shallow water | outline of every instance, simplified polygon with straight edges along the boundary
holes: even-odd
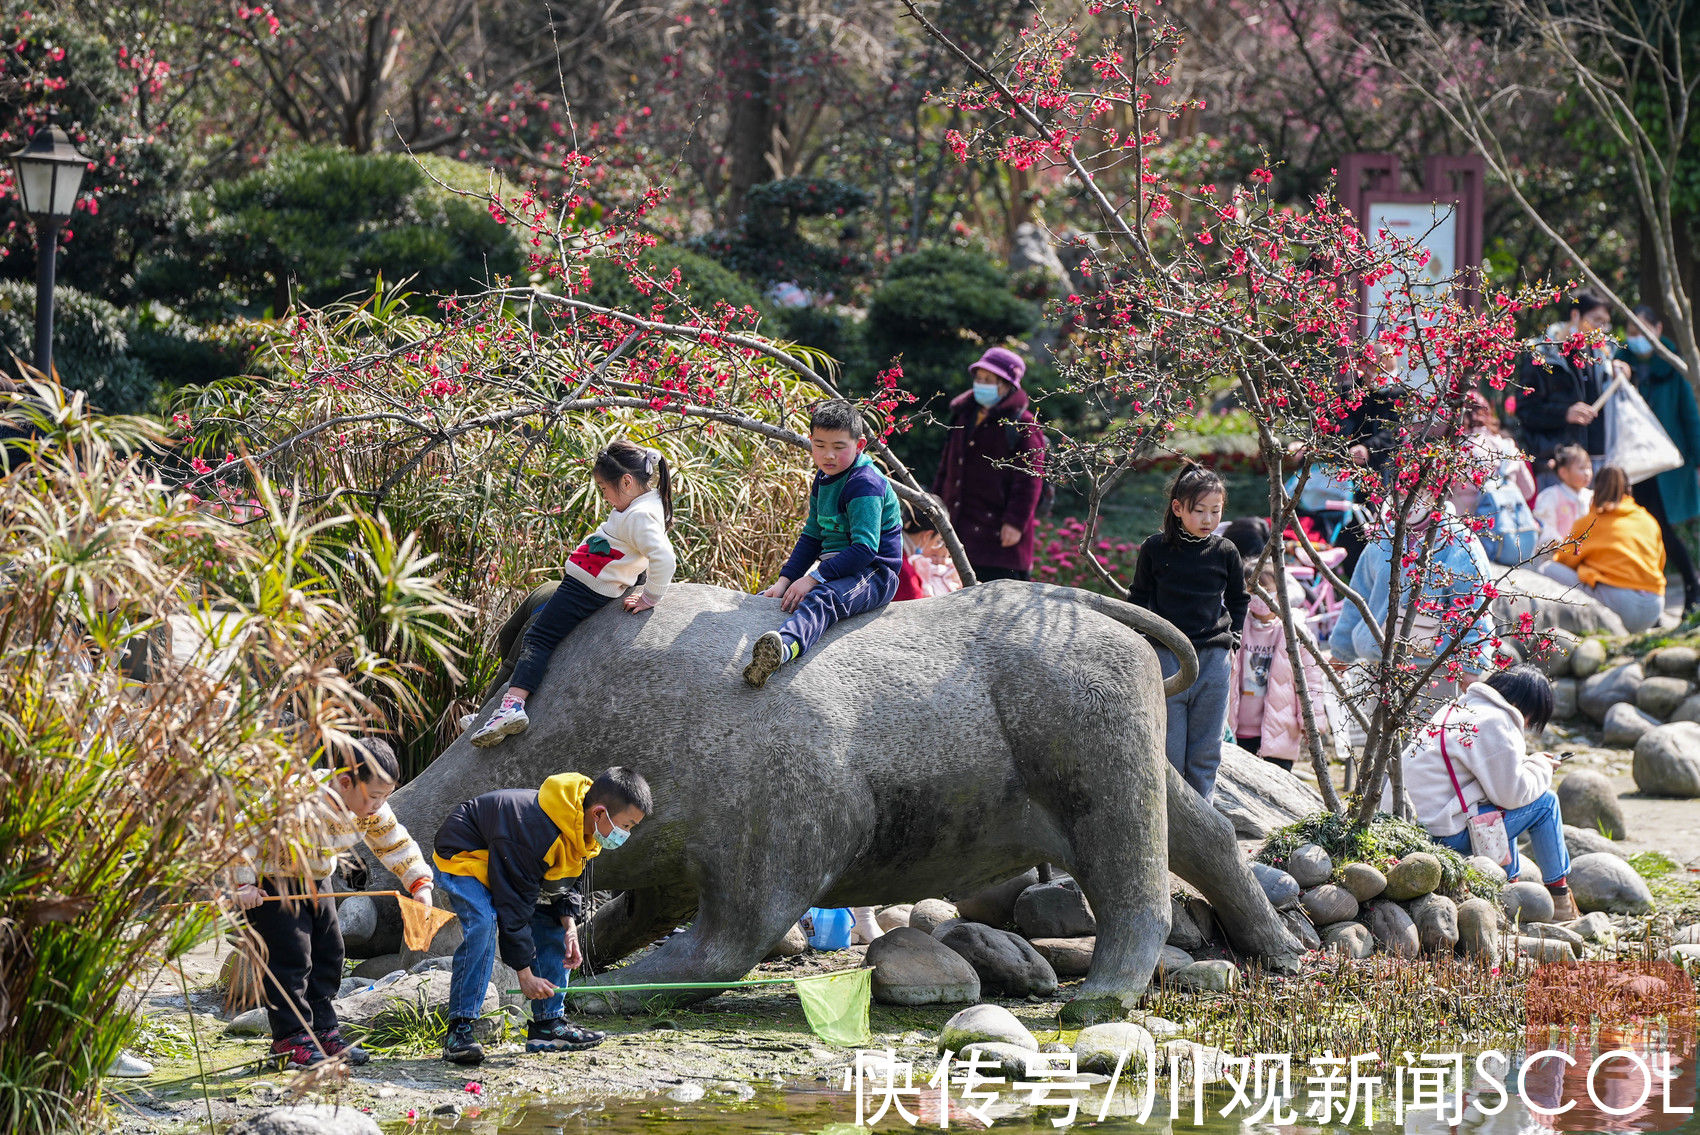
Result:
[[[1248,1084],[1247,1096],[1237,1102],[1232,1088],[1213,1084],[1199,1104],[1187,1086],[1171,1101],[1167,1083],[1159,1081],[1142,1122],[1144,1079],[1124,1076],[1113,1092],[1101,1076],[1084,1091],[1056,1093],[1078,1106],[1071,1119],[1066,1106],[1034,1109],[1028,1092],[1005,1083],[977,1085],[996,1098],[962,1100],[963,1083],[953,1083],[947,1110],[941,1110],[938,1088],[925,1086],[935,1067],[913,1068],[914,1094],[899,1094],[907,1115],[888,1108],[874,1127],[878,1132],[985,1129],[970,1108],[991,1121],[991,1130],[1036,1135],[1072,1125],[1108,1132],[1196,1131],[1210,1135],[1259,1135],[1276,1130],[1301,1135],[1353,1128],[1418,1135],[1444,1135],[1461,1130],[1484,1135],[1535,1135],[1540,1132],[1671,1132],[1700,1135],[1700,1118],[1677,1110],[1696,1105],[1696,1061],[1692,1047],[1663,1062],[1664,1046],[1632,1046],[1651,1068],[1670,1069],[1669,1091],[1654,1077],[1648,1097],[1638,1102],[1647,1074],[1624,1056],[1601,1059],[1614,1045],[1552,1044],[1577,1060],[1573,1067],[1550,1055],[1532,1063],[1522,1077],[1523,1054],[1507,1071],[1498,1057],[1488,1057],[1479,1072],[1473,1056],[1464,1062],[1466,1089],[1459,1100],[1447,1080],[1428,1079],[1448,1098],[1444,1119],[1432,1108],[1399,1113],[1394,1070],[1363,1066],[1363,1076],[1380,1080],[1371,1086],[1372,1114],[1367,1123],[1360,1090],[1350,1122],[1341,1122],[1342,1096],[1347,1094],[1349,1066],[1341,1066],[1335,1088],[1307,1078],[1332,1075],[1328,1066],[1291,1062],[1290,1096],[1276,1091],[1277,1109],[1258,1114],[1272,1094],[1255,1085],[1274,1082],[1281,1064],[1271,1060],[1263,1072],[1233,1073]],[[693,1135],[855,1135],[885,1100],[883,1066],[865,1078],[862,1100],[852,1091],[816,1084],[804,1090],[763,1089],[743,1103],[713,1096],[689,1103],[663,1097],[574,1105],[542,1102],[503,1108],[470,1108],[458,1118],[385,1125],[393,1135],[439,1135],[450,1132],[483,1135],[651,1135],[690,1127]],[[1560,1115],[1539,1115],[1517,1095],[1518,1079],[1535,1108],[1564,1109]],[[1408,1068],[1457,1065],[1418,1056],[1404,1062]],[[1330,1122],[1317,1118],[1325,1096],[1335,1097]],[[1421,1073],[1403,1077],[1405,1092],[1415,1092]],[[1588,1085],[1589,1066],[1598,1061],[1591,1092]],[[1508,1084],[1502,1096],[1493,1079]],[[893,1082],[904,1083],[900,1068]]]

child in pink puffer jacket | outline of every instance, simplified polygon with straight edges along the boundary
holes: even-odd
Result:
[[[1275,595],[1276,581],[1274,569],[1266,565],[1254,586],[1249,565],[1247,584],[1250,601],[1238,649],[1231,660],[1229,701],[1227,719],[1239,746],[1290,772],[1304,748],[1304,718],[1298,699],[1285,631],[1278,612],[1272,609],[1259,594]],[[1313,719],[1319,729],[1328,730],[1324,678],[1315,659],[1302,643],[1297,646],[1313,708]],[[1299,630],[1309,640],[1309,632]]]

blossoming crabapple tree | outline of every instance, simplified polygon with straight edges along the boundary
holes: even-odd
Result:
[[[1444,500],[1458,481],[1480,483],[1493,472],[1469,438],[1465,399],[1473,390],[1503,390],[1521,351],[1512,320],[1530,296],[1486,295],[1479,277],[1429,278],[1430,258],[1422,243],[1369,232],[1331,197],[1319,196],[1294,209],[1269,198],[1270,162],[1231,186],[1184,180],[1154,162],[1170,122],[1198,103],[1164,97],[1183,37],[1161,8],[1135,0],[1093,4],[1071,19],[1054,19],[1044,9],[996,61],[971,58],[911,0],[907,12],[966,62],[976,81],[940,96],[978,124],[950,140],[958,152],[1070,178],[1095,223],[1088,269],[1099,283],[1094,294],[1069,296],[1065,305],[1079,329],[1058,360],[1069,393],[1092,400],[1115,424],[1095,437],[1056,437],[1050,465],[1085,484],[1089,511],[1079,550],[1118,594],[1127,592],[1099,563],[1095,545],[1100,504],[1134,464],[1166,448],[1177,429],[1228,390],[1252,413],[1269,488],[1265,509],[1277,534],[1259,562],[1272,566],[1277,586],[1264,597],[1284,622],[1313,767],[1328,807],[1343,812],[1318,725],[1323,691],[1312,689],[1300,651],[1323,658],[1288,594],[1286,544],[1297,561],[1361,614],[1374,644],[1351,685],[1330,666],[1321,671],[1366,738],[1354,818],[1367,824],[1388,784],[1400,799],[1399,752],[1412,725],[1432,704],[1435,683],[1479,674],[1501,642],[1490,634],[1479,651],[1466,649],[1467,632],[1486,618],[1499,590],[1491,574],[1449,572],[1448,545],[1468,545],[1482,520],[1447,521]],[[1349,485],[1393,553],[1384,621],[1369,596],[1338,574],[1298,519],[1298,496],[1323,475]],[[1396,444],[1372,465],[1359,441],[1369,415]],[[1372,286],[1388,297],[1373,330],[1365,330],[1361,297]]]

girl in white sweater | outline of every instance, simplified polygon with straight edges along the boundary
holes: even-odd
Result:
[[[1553,698],[1550,682],[1537,668],[1526,664],[1510,667],[1468,687],[1458,700],[1441,708],[1403,754],[1405,784],[1419,819],[1434,840],[1467,856],[1472,853],[1466,817],[1501,810],[1511,848],[1507,875],[1514,880],[1521,869],[1516,840],[1526,831],[1554,902],[1556,922],[1578,917],[1567,883],[1570,859],[1563,835],[1563,818],[1551,781],[1557,761],[1550,753],[1528,751],[1524,731],[1540,732],[1552,716]]]
[[[648,574],[643,592],[626,597],[623,606],[631,614],[654,608],[671,580],[677,561],[667,533],[672,523],[671,480],[667,464],[660,452],[617,439],[600,452],[592,467],[592,482],[613,511],[570,555],[562,582],[525,634],[509,686],[496,712],[470,737],[474,746],[491,747],[529,727],[524,704],[541,682],[552,653],[564,637],[583,620],[630,588],[646,570]]]

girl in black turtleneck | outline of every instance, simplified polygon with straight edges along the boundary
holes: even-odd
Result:
[[[1130,600],[1167,620],[1191,640],[1198,656],[1199,676],[1188,689],[1167,698],[1167,757],[1188,783],[1208,801],[1213,792],[1226,718],[1229,690],[1230,652],[1236,647],[1249,603],[1238,548],[1215,533],[1225,507],[1225,487],[1219,475],[1198,465],[1187,465],[1171,483],[1162,531],[1142,543],[1130,590]],[[1156,647],[1165,677],[1178,671],[1178,661],[1166,649]]]

